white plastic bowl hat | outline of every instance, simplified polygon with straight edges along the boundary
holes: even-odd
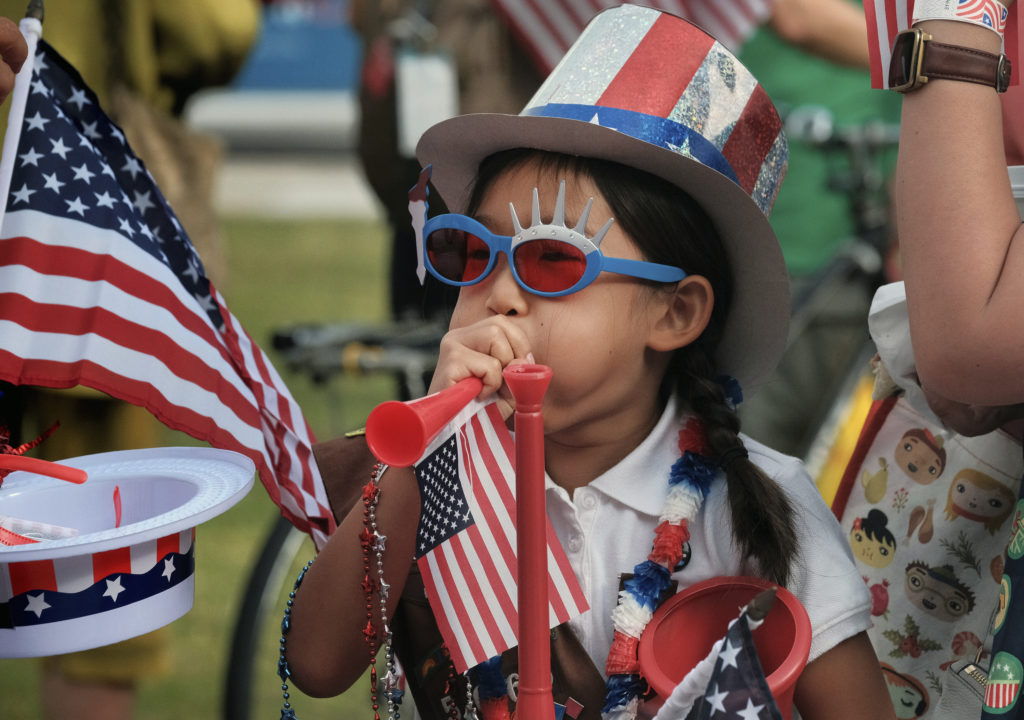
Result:
[[[42,532],[50,536],[40,541],[0,546],[0,658],[29,657],[66,653],[113,643],[154,630],[184,615],[192,607],[194,594],[194,550],[196,526],[233,506],[254,486],[255,466],[249,458],[237,452],[199,447],[144,449],[95,454],[60,461],[64,465],[84,470],[88,477],[83,484],[73,484],[32,472],[20,471],[9,474],[0,487],[0,527],[14,521],[23,538]]]
[[[787,167],[788,149],[779,115],[761,85],[728,50],[700,28],[676,16],[650,8],[624,5],[597,14],[520,114],[468,114],[440,122],[424,132],[416,150],[420,163],[432,165],[432,181],[451,211],[464,212],[480,162],[495,152],[516,148],[530,148],[615,161],[656,175],[687,191],[709,215],[726,248],[734,277],[733,301],[715,358],[719,371],[735,378],[748,398],[776,367],[786,342],[790,309],[789,284],[783,254],[767,218]]]

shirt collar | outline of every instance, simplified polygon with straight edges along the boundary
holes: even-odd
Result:
[[[681,424],[677,414],[678,406],[674,397],[670,397],[662,414],[656,425],[644,440],[617,464],[589,483],[588,487],[632,509],[655,517],[661,515],[668,490],[668,479],[671,468],[680,455],[677,437]],[[549,488],[556,487],[548,477],[545,484]]]

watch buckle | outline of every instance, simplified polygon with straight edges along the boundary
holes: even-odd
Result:
[[[912,44],[907,57],[908,62],[906,80],[902,83],[895,85],[891,85],[889,89],[901,93],[906,93],[921,87],[928,82],[928,77],[921,74],[924,54],[924,43],[932,40],[932,36],[919,28],[911,28],[897,33],[894,43],[894,53],[898,49],[903,38],[912,37]]]

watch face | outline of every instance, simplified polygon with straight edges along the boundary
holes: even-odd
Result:
[[[921,34],[915,30],[899,32],[895,38],[889,70],[889,86],[890,90],[903,91],[909,90],[916,86],[919,73]]]

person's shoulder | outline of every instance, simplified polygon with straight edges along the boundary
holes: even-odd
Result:
[[[765,472],[768,476],[776,479],[796,475],[806,476],[806,471],[800,459],[780,452],[742,433],[740,435],[751,461]]]

